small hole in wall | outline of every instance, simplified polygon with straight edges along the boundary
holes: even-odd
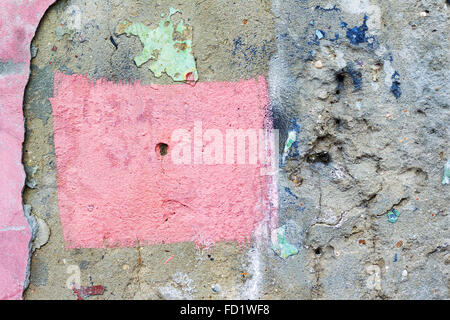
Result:
[[[160,143],[158,144],[157,144],[155,149],[156,153],[161,154],[159,155],[163,156],[167,155],[168,151],[168,145],[164,143]]]
[[[344,72],[340,72],[336,74],[336,78],[337,84],[336,92],[335,92],[338,96],[341,92],[341,88],[342,89],[344,88],[345,74]]]
[[[341,72],[336,75],[336,79],[338,83],[343,83],[345,79],[345,73]]]
[[[337,118],[332,119],[334,120],[334,123],[336,127],[340,127],[342,123],[341,124],[341,119]]]
[[[315,248],[315,253],[316,255],[320,255],[322,252],[322,250],[319,246],[316,250]]]
[[[329,164],[327,163],[331,162],[331,157],[329,153],[325,151],[321,151],[323,152],[319,152],[311,154],[306,155],[306,161],[309,163],[315,163],[320,162],[325,164]]]

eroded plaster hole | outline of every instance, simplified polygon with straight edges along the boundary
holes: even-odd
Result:
[[[312,154],[308,154],[306,157],[306,161],[309,163],[315,163],[320,162],[325,164],[329,164],[327,163],[331,162],[331,157],[329,153],[325,151],[321,151],[321,152],[314,153]]]
[[[163,156],[167,155],[168,151],[168,145],[165,143],[158,143],[156,146],[155,151],[162,156]]]
[[[339,72],[341,73],[336,74],[336,79],[337,83],[336,94],[339,95],[344,86],[345,77],[345,73],[343,72]]]

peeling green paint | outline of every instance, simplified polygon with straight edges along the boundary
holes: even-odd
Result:
[[[288,134],[288,138],[285,144],[284,151],[283,149],[282,161],[283,165],[285,163],[289,152],[289,150],[292,146],[293,143],[296,142],[297,138],[297,133],[295,130],[291,130]]]
[[[286,230],[286,226],[282,226],[272,231],[271,242],[272,240],[272,249],[280,256],[284,259],[287,259],[289,256],[298,254],[298,249],[287,241],[285,236]]]
[[[117,29],[118,34],[124,33],[128,36],[133,35],[139,37],[144,47],[140,55],[136,56],[134,60],[138,67],[150,60],[152,60],[149,67],[156,77],[160,78],[163,72],[170,76],[174,81],[199,80],[194,57],[192,53],[192,28],[185,25],[182,19],[175,28],[171,20],[171,16],[180,11],[170,7],[169,15],[159,23],[159,27],[155,29],[151,29],[142,23],[132,23],[128,21],[124,21],[120,23]]]

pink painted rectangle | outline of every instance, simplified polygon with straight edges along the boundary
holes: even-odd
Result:
[[[81,247],[128,246],[148,244],[194,241],[200,244],[210,245],[216,241],[244,241],[249,239],[260,221],[264,219],[269,209],[268,200],[272,189],[267,183],[267,177],[261,174],[261,164],[214,164],[194,163],[194,123],[201,123],[203,130],[218,129],[225,134],[225,129],[262,129],[267,123],[266,114],[268,103],[267,85],[263,77],[235,82],[201,82],[193,86],[187,84],[165,85],[119,84],[102,80],[95,83],[83,76],[55,73],[54,96],[51,100],[54,118],[54,136],[57,164],[59,209],[67,248]],[[192,135],[192,164],[174,164],[172,151],[178,148],[172,140],[172,133],[178,129],[184,129]],[[160,142],[168,145],[168,154],[162,157],[157,146]],[[204,149],[208,143],[199,146]]]

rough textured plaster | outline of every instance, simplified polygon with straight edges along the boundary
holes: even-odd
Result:
[[[286,288],[293,286],[310,298],[321,299],[439,299],[448,298],[449,268],[448,244],[449,240],[448,188],[441,185],[443,167],[448,157],[449,116],[448,107],[448,39],[446,32],[448,21],[448,4],[444,1],[414,1],[402,2],[357,0],[341,1],[287,1],[273,0],[272,7],[276,25],[277,53],[273,56],[268,79],[275,119],[274,126],[281,129],[281,145],[287,140],[292,118],[296,118],[301,127],[297,147],[292,148],[279,178],[279,225],[285,225],[290,242],[299,248],[299,255],[290,257],[284,265],[278,264],[285,272],[274,270],[282,296],[287,296]],[[401,213],[395,224],[388,221],[388,212],[394,209]],[[301,269],[306,272],[295,277],[287,271]],[[317,30],[325,36],[319,40]],[[289,296],[302,297],[300,293]]]

